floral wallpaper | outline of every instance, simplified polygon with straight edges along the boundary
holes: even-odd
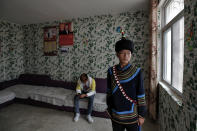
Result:
[[[184,6],[185,32],[184,56],[184,65],[183,92],[182,96],[183,100],[181,106],[175,102],[173,98],[167,93],[165,89],[161,88],[160,87],[159,96],[159,116],[160,130],[163,131],[196,131],[197,129],[197,76],[196,78],[197,72],[197,19],[197,1],[195,0],[185,0],[184,2]],[[193,35],[191,37],[191,31]]]
[[[118,59],[116,57],[114,49],[115,42],[120,39],[121,36],[120,33],[116,32],[116,28],[120,26],[125,30],[126,36],[130,39],[134,41],[135,45],[135,52],[132,58],[132,62],[138,66],[140,66],[144,69],[145,73],[145,80],[148,84],[148,67],[145,65],[148,65],[148,58],[149,50],[146,50],[150,47],[148,45],[149,37],[148,39],[149,33],[148,14],[144,11],[139,11],[135,12],[128,12],[117,15],[106,15],[83,18],[79,18],[70,20],[64,20],[37,24],[27,25],[22,26],[24,31],[25,63],[25,72],[32,73],[46,74],[50,75],[54,79],[59,80],[63,80],[74,81],[78,78],[80,74],[84,72],[89,74],[94,77],[101,78],[106,78],[106,74],[108,67],[118,63]],[[43,56],[43,27],[50,26],[58,26],[59,23],[69,21],[73,22],[74,32],[74,45],[70,47],[68,53],[63,53],[58,49],[58,56]]]
[[[24,54],[23,35],[23,31],[20,25],[15,24],[2,20],[0,20],[0,82],[7,80],[11,80],[17,78],[20,74],[24,72]]]

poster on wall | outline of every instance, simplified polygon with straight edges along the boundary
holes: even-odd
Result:
[[[56,27],[45,27],[44,30],[44,55],[49,56],[53,56],[57,55],[57,44],[56,40],[57,36],[56,37],[57,31]]]
[[[59,43],[61,47],[64,46],[72,46],[73,44],[73,30],[72,23],[70,22],[68,23],[60,23],[59,26]]]

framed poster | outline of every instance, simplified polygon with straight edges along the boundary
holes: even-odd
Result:
[[[60,46],[72,46],[73,44],[73,30],[72,23],[70,22],[68,23],[60,23],[59,26],[59,42]]]
[[[54,56],[57,55],[57,43],[56,41],[57,37],[56,33],[57,35],[57,31],[56,27],[45,27],[44,30],[44,55],[50,56]]]

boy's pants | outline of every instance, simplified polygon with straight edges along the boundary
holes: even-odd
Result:
[[[126,131],[141,131],[141,126],[138,126],[138,123],[132,124],[120,124],[113,121],[112,120],[112,125],[113,131],[125,131],[126,128]]]
[[[90,115],[91,115],[93,107],[93,103],[94,97],[96,95],[94,95],[87,97],[81,99],[89,99],[88,100],[88,107],[87,114]],[[81,98],[80,99],[80,95],[76,95],[74,98],[75,114],[76,113],[80,113],[79,106],[79,101]]]

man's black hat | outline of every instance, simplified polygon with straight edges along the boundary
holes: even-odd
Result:
[[[133,53],[134,47],[134,45],[132,41],[131,40],[127,40],[127,39],[123,37],[122,39],[116,42],[115,46],[115,50],[117,53],[122,50],[127,49],[125,50],[130,50],[131,52],[132,53]]]

